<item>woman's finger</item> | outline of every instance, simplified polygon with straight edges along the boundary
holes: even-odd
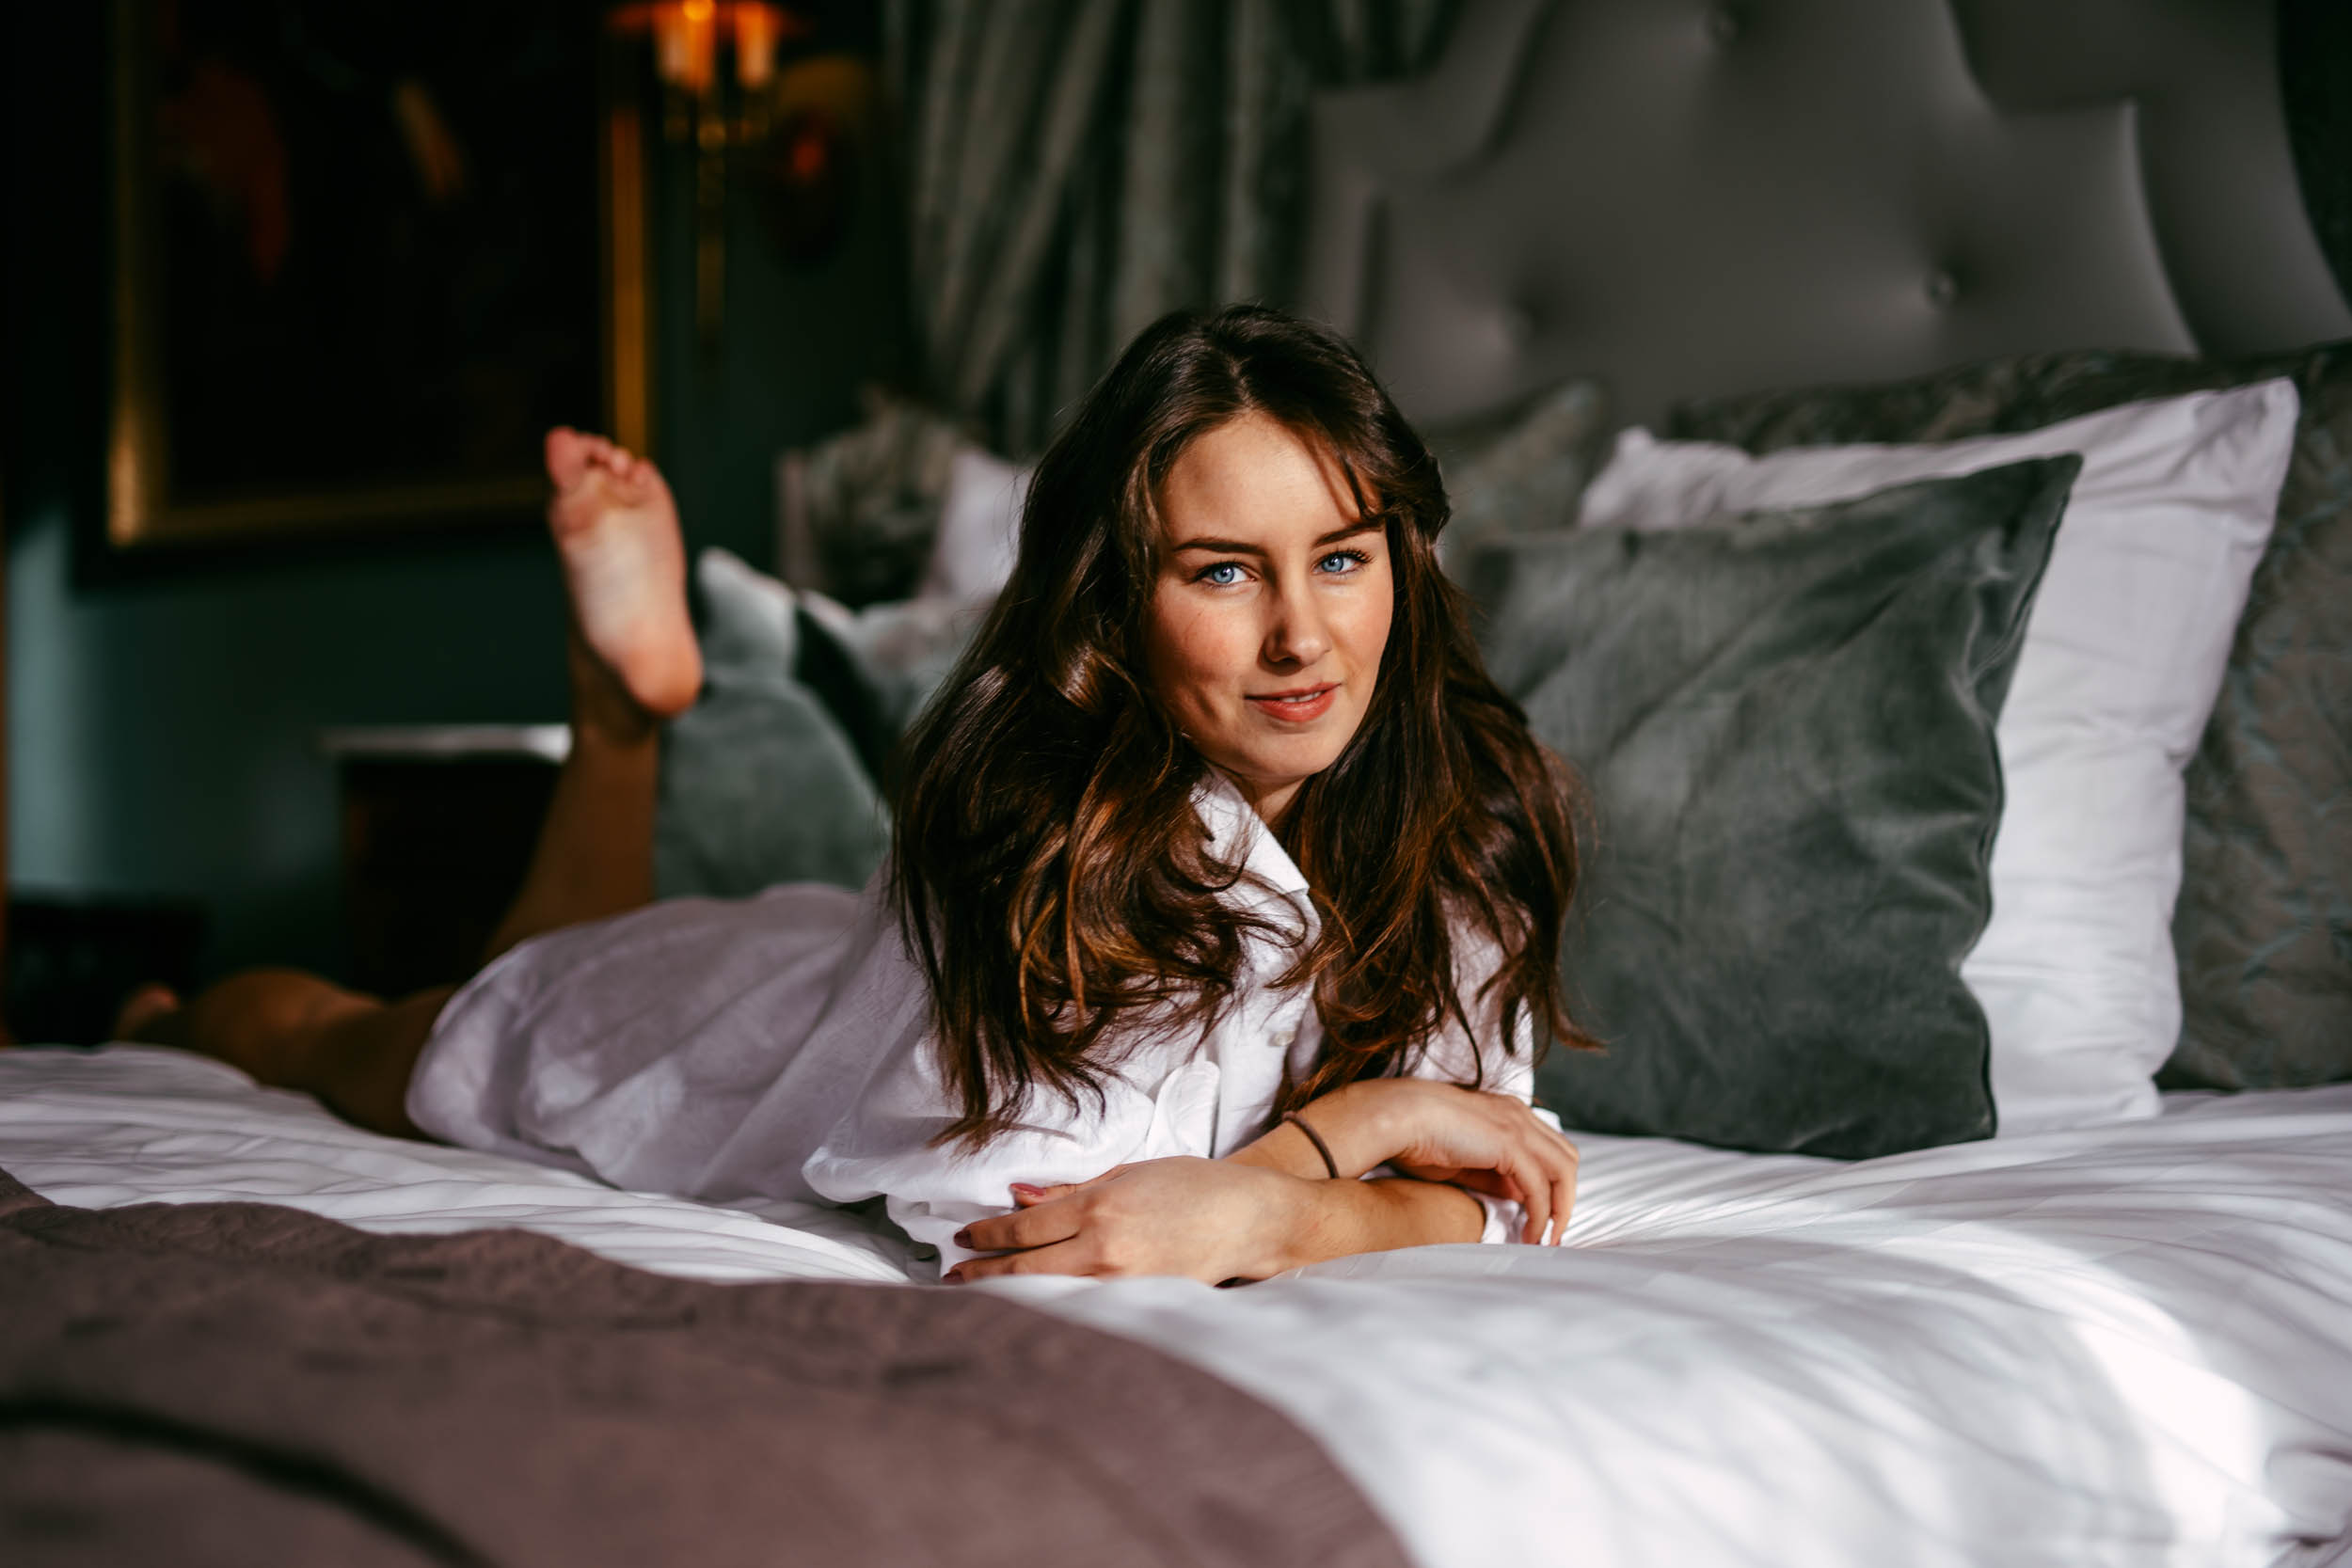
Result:
[[[1531,1161],[1530,1167],[1522,1173],[1515,1172],[1515,1179],[1526,1196],[1523,1200],[1527,1220],[1524,1241],[1539,1244],[1546,1239],[1553,1212],[1553,1196],[1549,1174],[1539,1163]]]
[[[1448,1175],[1423,1177],[1424,1180],[1443,1180],[1473,1192],[1513,1202],[1518,1201],[1519,1196],[1517,1189],[1506,1177],[1492,1169],[1459,1169]]]
[[[1573,1214],[1578,1195],[1581,1174],[1581,1152],[1573,1142],[1563,1136],[1559,1139],[1564,1168],[1564,1196],[1560,1210],[1560,1240],[1564,1243],[1568,1223]]]
[[[1555,1154],[1562,1174],[1559,1185],[1559,1196],[1555,1201],[1559,1234],[1555,1241],[1564,1243],[1566,1230],[1574,1210],[1581,1169],[1581,1154],[1574,1143],[1559,1133],[1554,1133]]]
[[[1050,1184],[1013,1182],[1009,1184],[1009,1191],[1016,1204],[1023,1207],[1031,1207],[1061,1197],[1104,1181],[1130,1168],[1127,1164],[1114,1166],[1093,1178],[1075,1182]]]
[[[981,1279],[1030,1274],[1084,1275],[1092,1274],[1090,1251],[1073,1239],[1051,1244],[986,1258],[966,1259],[942,1276],[946,1283],[969,1283]]]
[[[955,1245],[976,1251],[997,1251],[1035,1248],[1061,1242],[1078,1234],[1082,1222],[1081,1205],[1064,1200],[1046,1200],[1036,1205],[975,1222],[956,1234]]]
[[[1550,1242],[1566,1224],[1567,1211],[1562,1184],[1568,1170],[1558,1143],[1546,1134],[1533,1139],[1530,1183],[1542,1189],[1544,1206],[1549,1223],[1546,1228],[1532,1239],[1539,1244]]]
[[[1539,1238],[1550,1211],[1549,1175],[1534,1159],[1532,1149],[1516,1144],[1506,1148],[1496,1170],[1511,1192],[1510,1196],[1521,1207],[1525,1219],[1519,1241],[1533,1241]]]
[[[1577,1151],[1571,1143],[1547,1129],[1541,1142],[1552,1191],[1551,1202],[1554,1225],[1553,1244],[1562,1243],[1572,1216],[1576,1194],[1578,1168]]]

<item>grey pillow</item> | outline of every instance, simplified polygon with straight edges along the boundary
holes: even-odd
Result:
[[[895,786],[898,742],[958,664],[988,615],[990,602],[921,599],[882,602],[851,611],[812,594],[803,596],[798,626],[800,647],[796,673],[824,700],[850,736],[871,776]]]
[[[914,593],[931,555],[957,453],[975,444],[963,429],[923,406],[868,389],[862,421],[786,460],[798,466],[798,478],[785,482],[806,529],[815,584],[850,607],[898,599]]]
[[[2184,1013],[2182,1040],[2158,1080],[2165,1086],[2258,1088],[2352,1080],[2352,815],[2342,804],[2352,793],[2352,342],[2227,363],[2092,350],[2006,358],[1890,385],[1788,390],[1717,399],[1677,409],[1666,423],[1670,437],[1727,442],[1759,452],[1798,445],[1931,441],[2028,430],[2128,402],[2291,375],[2303,400],[2296,442],[2271,541],[2256,572],[2214,715],[2187,773],[2183,882],[2173,923]]]
[[[822,703],[792,675],[799,639],[791,592],[723,550],[706,550],[695,565],[707,682],[696,705],[666,726],[661,755],[654,851],[656,895],[745,896],[783,881],[820,881],[856,888],[867,880],[887,851],[887,820],[876,790],[847,737]]]
[[[1440,463],[1452,508],[1452,522],[1442,540],[1448,562],[1464,560],[1482,541],[1504,534],[1572,526],[1583,491],[1603,460],[1613,430],[1607,398],[1597,383],[1575,379],[1556,386],[1502,418],[1430,436],[1429,445]]]
[[[1994,1129],[1986,1022],[1957,972],[1989,915],[1988,859],[2003,800],[1993,730],[2054,531],[2080,461],[2068,456],[1898,487],[1839,505],[1745,515],[1733,524],[1656,533],[1593,529],[1504,541],[1479,553],[1469,578],[1489,612],[1484,638],[1491,672],[1525,707],[1536,736],[1580,769],[1593,793],[1595,829],[1563,966],[1572,1006],[1608,1050],[1550,1053],[1539,1075],[1539,1092],[1573,1126],[1751,1148],[1858,1158],[1989,1135]]]

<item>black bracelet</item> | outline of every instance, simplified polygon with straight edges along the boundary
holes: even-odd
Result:
[[[1284,1114],[1282,1120],[1295,1126],[1307,1136],[1321,1157],[1331,1180],[1340,1180],[1339,1167],[1330,1148],[1323,1137],[1295,1112]]]

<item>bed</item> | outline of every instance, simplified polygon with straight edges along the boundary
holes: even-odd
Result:
[[[1982,1142],[1858,1164],[1734,1153],[1661,1140],[1586,1137],[1575,1245],[1567,1249],[1447,1247],[1343,1259],[1241,1291],[1164,1280],[991,1288],[1039,1310],[1155,1347],[1274,1405],[1320,1443],[1419,1563],[2176,1563],[2342,1561],[2352,1495],[2344,1435],[2352,1397],[2352,1086],[2240,1096],[2176,1095],[2161,1118],[2122,1129]],[[487,1155],[383,1139],[347,1127],[308,1101],[175,1052],[122,1048],[0,1054],[0,1143],[7,1169],[56,1203],[88,1208],[240,1201],[289,1205],[373,1232],[417,1234],[520,1226],[638,1268],[705,1280],[903,1281],[909,1264],[887,1242],[835,1212],[723,1211]]]
[[[784,1560],[1408,1561],[1421,1564],[2331,1563],[2352,1561],[2352,1083],[2329,1083],[2351,1042],[2332,839],[2227,832],[2233,783],[2330,822],[2325,736],[2343,734],[2342,627],[2288,615],[2345,565],[2352,486],[2312,454],[2352,404],[2328,341],[2352,326],[2299,203],[2272,79],[2268,8],[2156,0],[1671,3],[1661,0],[1488,0],[1465,6],[1444,58],[1427,79],[1320,102],[1308,305],[1358,338],[1417,420],[1460,429],[1518,417],[1570,374],[1606,380],[1615,414],[1573,435],[1581,492],[1616,423],[1641,421],[1765,459],[1777,448],[1987,436],[2148,399],[2290,382],[2301,411],[2277,530],[2255,541],[2214,658],[2222,708],[2187,768],[2188,844],[2178,942],[2187,1024],[2160,1101],[2141,1061],[2124,1111],[1947,1134],[1904,1152],[1845,1160],[1590,1132],[1569,1247],[1435,1247],[1343,1259],[1235,1291],[1169,1280],[1000,1282],[975,1291],[1081,1343],[1136,1347],[1233,1395],[1213,1431],[1249,1431],[1273,1497],[1151,1488],[1147,1450],[1105,1426],[1099,1451],[1156,1533],[1082,1544],[956,1533],[765,1544]],[[37,1197],[0,1212],[12,1236],[103,1250],[79,1216],[275,1204],[377,1235],[458,1237],[517,1228],[665,1278],[907,1296],[922,1266],[865,1215],[786,1205],[719,1209],[496,1157],[373,1137],[220,1066],[167,1051],[0,1051],[0,1167]],[[95,1561],[19,1485],[0,1514],[32,1560]],[[19,1346],[0,1400],[0,1443],[23,1438],[46,1371]],[[2219,917],[2260,892],[2308,911],[2292,929],[2242,931]],[[463,1532],[403,1538],[425,1560],[512,1560]],[[858,1509],[930,1495],[937,1479],[910,1471]],[[2294,748],[2265,726],[2291,708],[2310,721]],[[1774,389],[1906,379],[1893,391]],[[2233,930],[2268,956],[2250,982]],[[560,1560],[601,1560],[593,1537]]]

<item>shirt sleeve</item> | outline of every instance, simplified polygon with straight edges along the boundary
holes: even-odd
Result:
[[[915,1243],[936,1250],[941,1272],[979,1254],[952,1239],[966,1226],[1015,1208],[1009,1186],[1016,1181],[1047,1186],[1089,1180],[1121,1164],[1184,1154],[1209,1155],[1216,1106],[1218,1068],[1200,1058],[1168,1067],[1165,1054],[1146,1047],[1130,1053],[1119,1072],[1106,1078],[1099,1100],[1083,1096],[1076,1104],[1036,1092],[1022,1123],[972,1150],[942,1148],[934,1140],[955,1118],[954,1105],[926,1035],[882,1071],[803,1166],[803,1180],[826,1199],[846,1204],[882,1195],[889,1218]]]
[[[1454,932],[1456,987],[1474,1025],[1467,1031],[1459,1019],[1448,1018],[1411,1068],[1409,1075],[1475,1087],[1532,1103],[1534,1052],[1534,1020],[1522,1010],[1505,1039],[1499,999],[1484,993],[1500,966],[1500,949],[1485,933],[1457,923]],[[1517,1202],[1472,1192],[1486,1214],[1481,1243],[1518,1242],[1527,1221],[1523,1207]],[[1552,1112],[1538,1109],[1534,1114],[1557,1131],[1561,1125]]]

